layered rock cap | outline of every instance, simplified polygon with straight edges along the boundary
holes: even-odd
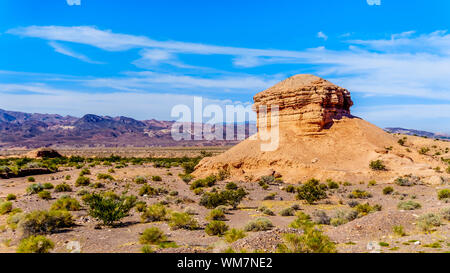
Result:
[[[306,74],[300,74],[291,77],[254,96],[254,109],[257,113],[259,128],[267,126],[270,124],[272,110],[277,106],[279,111],[278,114],[280,128],[289,127],[301,133],[316,133],[330,126],[335,119],[340,119],[345,116],[351,116],[350,108],[353,104],[349,91],[317,76]]]

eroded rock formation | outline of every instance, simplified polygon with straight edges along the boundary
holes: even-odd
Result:
[[[265,118],[271,114],[274,105],[278,106],[279,112],[279,119],[280,129],[289,127],[301,133],[313,133],[318,132],[332,124],[334,119],[340,119],[344,116],[350,116],[350,108],[353,104],[348,90],[335,85],[328,81],[314,75],[300,74],[291,77],[266,90],[259,93],[254,96],[254,109],[257,113],[259,122],[259,127],[264,127],[270,124],[270,119]]]

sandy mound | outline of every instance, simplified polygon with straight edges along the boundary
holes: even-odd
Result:
[[[255,96],[255,109],[258,114],[258,134],[240,143],[221,155],[203,159],[196,168],[194,175],[202,177],[216,172],[221,169],[229,170],[233,178],[254,181],[263,175],[280,174],[286,182],[295,182],[304,181],[310,178],[358,181],[369,179],[377,179],[377,181],[390,181],[400,175],[420,172],[424,175],[430,176],[435,174],[431,167],[432,159],[419,154],[406,152],[404,147],[397,143],[398,138],[364,120],[351,116],[350,107],[353,103],[347,90],[315,76],[307,75],[296,75]],[[264,152],[261,145],[268,142],[260,140],[260,133],[275,126],[266,120],[271,114],[270,110],[273,105],[279,105],[279,138],[277,150]],[[369,166],[370,162],[379,159],[383,161],[389,171],[373,171]],[[267,114],[257,109],[262,105],[268,107]]]
[[[63,156],[57,151],[53,149],[47,148],[40,148],[35,150],[34,150],[26,154],[26,157],[31,158],[58,158]]]

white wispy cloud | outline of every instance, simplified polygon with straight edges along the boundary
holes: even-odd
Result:
[[[63,45],[53,41],[50,41],[49,44],[55,51],[61,54],[75,58],[88,63],[99,64],[103,64],[100,62],[94,61],[82,54],[74,52],[74,51],[67,47],[63,46]]]
[[[317,37],[322,39],[326,41],[327,39],[328,41],[328,36],[324,33],[321,31],[317,33]]]

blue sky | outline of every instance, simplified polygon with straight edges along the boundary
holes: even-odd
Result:
[[[307,1],[201,1],[81,0],[81,5],[68,5],[66,0],[35,1],[31,0],[1,0],[0,5],[0,108],[11,110],[81,116],[87,113],[116,116],[125,115],[140,119],[174,119],[170,114],[173,106],[181,103],[190,105],[194,96],[202,96],[206,104],[251,103],[253,95],[292,75],[306,73],[318,75],[350,90],[354,102],[353,113],[382,127],[396,126],[450,133],[450,22],[450,1],[442,0],[420,1],[381,0],[381,5],[369,5],[366,0],[328,1],[323,0]]]

